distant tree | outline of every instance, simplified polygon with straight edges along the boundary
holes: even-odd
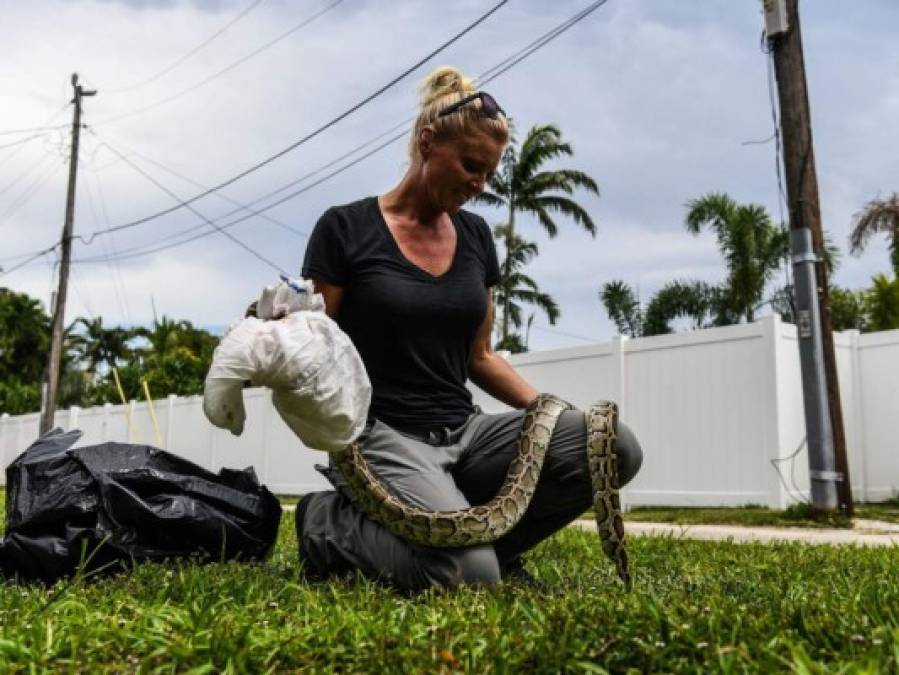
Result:
[[[579,187],[598,195],[598,187],[594,179],[585,173],[574,169],[541,170],[545,163],[556,158],[574,155],[569,143],[563,142],[561,132],[556,126],[548,124],[531,127],[519,149],[514,137],[506,150],[497,172],[488,182],[488,188],[476,198],[475,202],[507,210],[508,217],[501,235],[505,241],[506,258],[501,265],[501,274],[508,277],[513,260],[509,256],[516,233],[516,216],[520,213],[532,214],[551,238],[558,232],[555,214],[567,216],[593,236],[596,232],[596,227],[589,213],[569,196]],[[505,342],[513,326],[509,295],[499,307],[500,343]]]
[[[854,329],[864,332],[868,331],[868,321],[866,307],[866,292],[862,290],[851,290],[831,285],[829,292],[832,327],[834,331],[840,331]]]
[[[678,318],[687,318],[691,320],[691,329],[695,330],[715,325],[721,315],[721,293],[719,288],[701,281],[672,281],[660,289],[652,298],[648,304],[645,312],[643,329],[644,335],[658,335],[672,332],[671,322]]]
[[[621,280],[615,280],[604,284],[599,293],[599,297],[609,317],[616,324],[619,334],[635,338],[643,335],[643,315],[638,298],[631,287],[625,282]]]
[[[23,293],[18,293],[6,288],[0,288],[0,413],[19,414],[37,411],[40,407],[41,385],[47,362],[50,338],[50,318],[39,301]]]
[[[878,233],[883,233],[887,235],[891,261],[894,275],[899,279],[899,193],[894,193],[886,199],[875,199],[868,202],[862,210],[855,214],[851,225],[850,242],[850,252],[854,255],[860,255],[871,237]]]
[[[129,343],[135,338],[135,331],[119,327],[107,328],[103,326],[103,318],[98,316],[91,319],[79,316],[70,327],[69,346],[80,365],[90,373],[96,373],[99,367],[112,368],[127,362],[133,353]]]
[[[741,205],[724,193],[711,193],[689,202],[685,225],[690,233],[699,234],[704,227],[709,227],[716,235],[719,249],[724,257],[728,273],[727,279],[721,292],[720,299],[727,311],[719,311],[720,318],[730,315],[750,322],[754,320],[756,308],[762,303],[765,287],[782,264],[789,249],[789,234],[785,229],[776,227],[763,207],[755,204]]]
[[[25,382],[39,382],[42,378],[46,367],[50,340],[50,318],[39,301],[25,294],[12,291],[6,288],[0,288],[0,382],[15,379]]]
[[[610,318],[616,325],[620,334],[636,337],[673,333],[671,322],[679,318],[690,318],[693,329],[705,328],[718,323],[722,310],[721,288],[699,281],[672,281],[661,288],[650,300],[644,309],[640,305],[632,288],[620,279],[604,284],[598,295]]]
[[[872,287],[866,292],[865,305],[869,328],[873,331],[889,330],[899,328],[899,278],[890,279],[885,275],[879,274],[872,278]]]
[[[505,306],[508,317],[505,336],[501,334],[495,348],[518,353],[527,350],[526,345],[520,335],[509,330],[510,327],[517,330],[522,328],[522,304],[531,305],[543,311],[551,325],[555,324],[560,314],[558,306],[554,299],[548,294],[541,292],[536,282],[522,271],[528,262],[539,253],[536,243],[526,242],[516,235],[509,236],[505,231],[506,225],[496,227],[497,236],[502,238],[507,242],[506,261],[505,270],[494,289],[494,306]]]

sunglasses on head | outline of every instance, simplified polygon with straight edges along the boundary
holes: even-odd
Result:
[[[499,113],[506,117],[505,112],[491,95],[482,91],[471,94],[448,106],[438,113],[438,117],[452,114],[467,104],[477,99],[481,100],[481,111],[483,115],[491,119],[496,119]]]

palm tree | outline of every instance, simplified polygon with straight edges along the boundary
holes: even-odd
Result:
[[[698,329],[721,324],[721,313],[727,309],[722,307],[722,288],[699,281],[670,281],[655,294],[644,309],[640,305],[632,288],[623,281],[615,280],[604,285],[599,294],[600,299],[621,334],[637,337],[671,333],[671,321],[680,317],[692,318],[692,329]]]
[[[86,365],[86,370],[90,373],[96,373],[98,366],[115,367],[130,357],[132,350],[127,343],[136,336],[134,332],[120,327],[104,328],[102,316],[90,320],[84,317],[77,318],[70,328],[69,345],[76,355],[76,359]],[[74,332],[77,326],[84,328],[81,332]]]
[[[639,337],[643,334],[643,313],[636,295],[631,287],[625,282],[621,280],[615,280],[604,284],[599,293],[599,297],[606,310],[609,317],[616,325],[620,334],[629,336],[634,338]]]
[[[748,323],[754,320],[754,310],[761,302],[766,284],[780,267],[789,249],[789,233],[783,228],[776,227],[763,207],[755,204],[741,205],[724,193],[712,193],[687,203],[688,211],[685,222],[688,231],[695,235],[699,234],[704,226],[710,227],[715,233],[728,269],[728,278],[725,284],[723,299],[728,309],[738,317],[744,317]]]
[[[495,227],[495,235],[506,240],[509,244],[506,256],[507,263],[506,267],[507,271],[494,288],[494,305],[505,307],[503,321],[504,331],[496,345],[496,349],[506,349],[515,353],[525,351],[526,347],[519,334],[509,333],[509,326],[519,330],[523,325],[521,303],[532,305],[543,311],[551,325],[555,324],[560,314],[558,306],[554,299],[549,295],[540,291],[535,281],[521,270],[530,260],[538,254],[538,246],[534,243],[524,241],[516,235],[509,235],[506,224]]]
[[[516,214],[528,213],[534,216],[549,236],[554,237],[558,231],[555,215],[560,214],[570,218],[594,237],[596,233],[596,226],[588,212],[569,196],[579,187],[595,194],[599,193],[597,183],[586,173],[572,169],[540,170],[545,163],[558,157],[574,155],[569,143],[563,142],[560,130],[554,124],[532,126],[520,148],[514,138],[504,153],[499,169],[488,183],[488,188],[474,200],[479,203],[505,209],[509,215],[501,236],[505,241],[506,256],[501,268],[503,277],[511,275],[513,239],[516,235]],[[507,296],[501,307],[501,342],[508,338],[512,310],[509,305],[511,297]]]
[[[887,234],[892,265],[895,277],[899,278],[899,193],[894,192],[888,199],[875,199],[867,203],[864,208],[853,216],[852,227],[850,238],[850,250],[853,255],[860,255],[871,237],[878,232]]]
[[[652,298],[646,308],[643,327],[644,335],[666,334],[672,332],[670,321],[682,317],[692,319],[692,330],[728,323],[726,315],[727,309],[723,303],[724,295],[723,288],[700,281],[685,281],[675,280],[662,287]]]
[[[873,331],[889,330],[899,328],[899,278],[890,279],[881,273],[872,278],[873,286],[866,292],[865,305],[869,328]]]

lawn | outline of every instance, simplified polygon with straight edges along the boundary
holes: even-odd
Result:
[[[62,582],[51,588],[0,584],[0,670],[131,671],[149,672],[266,671],[442,672],[673,671],[765,672],[794,669],[801,672],[896,672],[899,662],[899,548],[865,549],[795,545],[740,545],[641,537],[630,542],[637,576],[633,592],[625,593],[601,554],[594,534],[567,529],[535,549],[527,565],[546,587],[536,591],[508,583],[489,590],[467,589],[406,597],[371,582],[350,578],[312,585],[299,578],[291,513],[284,514],[279,542],[271,560],[263,564],[144,564],[126,574],[87,583]]]
[[[624,514],[625,520],[640,522],[653,522],[683,524],[722,524],[755,527],[769,526],[777,527],[845,528],[853,526],[849,519],[839,516],[822,517],[813,515],[807,504],[796,504],[784,510],[778,510],[760,506],[728,507],[705,508],[701,507],[668,507],[636,506]],[[894,499],[886,502],[874,503],[860,503],[855,505],[855,514],[857,518],[880,520],[888,522],[899,523],[899,500]]]

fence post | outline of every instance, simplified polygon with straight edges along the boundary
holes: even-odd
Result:
[[[127,404],[129,413],[128,414],[129,423],[128,426],[128,443],[134,443],[139,442],[139,435],[135,433],[134,427],[136,426],[136,400],[131,399]]]
[[[271,482],[270,469],[271,435],[272,418],[274,414],[273,408],[274,406],[272,399],[267,390],[266,394],[261,397],[264,402],[264,409],[262,417],[262,462],[260,482],[267,485]]]
[[[859,460],[859,472],[850,471],[850,477],[859,474],[860,480],[859,489],[854,486],[852,488],[853,492],[858,491],[856,501],[868,501],[868,485],[866,463],[866,454],[867,450],[865,434],[865,419],[863,401],[863,384],[861,378],[860,331],[856,329],[847,331],[850,338],[853,402],[853,446],[847,449],[847,454],[857,453]]]
[[[625,410],[626,388],[625,357],[625,347],[628,337],[620,335],[612,336],[611,345],[613,364],[613,384],[614,400],[617,404],[619,409],[619,417],[623,419],[626,415]]]
[[[169,394],[167,398],[167,420],[165,442],[165,449],[170,450],[172,443],[172,438],[174,425],[173,423],[175,402],[178,397],[176,394]]]
[[[69,414],[68,425],[67,431],[71,431],[76,428],[77,428],[80,409],[78,406],[72,405],[69,410]]]
[[[765,418],[759,421],[763,436],[763,452],[759,460],[765,462],[766,469],[771,470],[770,483],[775,488],[767,506],[782,509],[787,507],[789,498],[777,474],[782,465],[771,465],[771,459],[781,459],[783,447],[780,413],[780,379],[782,375],[781,358],[781,317],[776,313],[759,319],[756,323],[760,325],[763,347],[763,376],[765,383],[765,399],[762,403]]]
[[[6,454],[7,456],[7,437],[10,424],[10,416],[7,412],[0,414],[0,462],[3,462],[0,466],[0,484],[5,484],[5,471],[1,471],[7,466]]]

